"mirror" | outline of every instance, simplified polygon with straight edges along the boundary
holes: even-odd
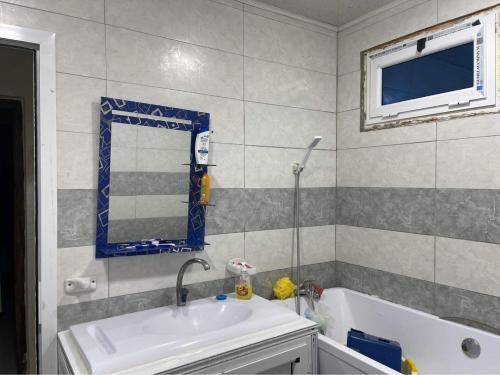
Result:
[[[208,130],[209,115],[205,113],[103,97],[101,101],[101,121],[99,163],[99,177],[96,252],[97,257],[203,250],[204,241],[204,222],[205,206],[199,205],[199,179],[207,170],[207,165],[196,165],[193,150],[197,133]]]

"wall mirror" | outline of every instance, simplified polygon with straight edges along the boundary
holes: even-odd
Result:
[[[172,252],[203,251],[204,241],[205,206],[200,204],[200,179],[207,170],[207,165],[197,165],[194,150],[197,134],[209,130],[209,114],[201,112],[106,97],[101,97],[98,198],[97,208],[96,258]]]

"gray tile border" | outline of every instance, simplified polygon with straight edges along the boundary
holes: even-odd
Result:
[[[500,298],[498,297],[465,290],[378,270],[337,261],[335,265],[336,285],[371,295],[376,295],[381,298],[398,304],[433,314],[442,317],[458,317],[473,320],[500,329]]]
[[[373,188],[337,187],[337,205],[336,216],[337,224],[413,233],[420,234],[434,234],[434,222],[435,190],[420,188]]]
[[[165,288],[156,290],[79,303],[58,306],[58,331],[66,330],[72,325],[115,316],[175,304],[175,288]],[[186,286],[190,291],[190,298],[194,300],[208,297],[223,293],[230,293],[234,291],[234,278],[227,278],[192,284]],[[279,277],[289,276],[290,268],[259,273],[252,278],[254,293],[266,298],[273,298],[272,287]],[[334,287],[334,262],[322,263],[302,266],[303,279],[315,279],[325,288]]]
[[[460,189],[437,189],[436,204],[436,235],[444,237],[448,237],[475,241],[495,243],[500,243],[500,209],[500,190]]]
[[[115,196],[155,195],[183,195],[189,193],[189,173],[161,172],[111,172],[110,185],[110,195]]]
[[[211,194],[210,203],[214,205],[207,207],[206,214],[205,231],[207,235],[229,233],[236,233],[244,231],[245,217],[246,213],[245,206],[245,189],[235,188],[233,189],[212,189]]]
[[[72,190],[59,189],[58,192],[58,248],[85,246],[95,244],[96,228],[96,190],[90,190],[70,189]]]

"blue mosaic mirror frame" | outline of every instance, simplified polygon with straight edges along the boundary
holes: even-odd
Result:
[[[118,256],[127,256],[153,254],[166,252],[170,253],[200,251],[204,249],[205,225],[205,214],[206,206],[199,205],[200,197],[200,191],[199,180],[208,169],[207,165],[198,165],[195,161],[194,147],[197,134],[209,130],[209,114],[207,113],[106,97],[101,97],[100,118],[99,172],[97,198],[96,253],[96,258],[104,258]],[[187,238],[174,240],[162,239],[155,239],[123,243],[108,243],[109,201],[111,170],[111,123],[127,124],[133,126],[144,126],[178,130],[191,132],[189,194],[189,202],[187,202],[188,218]],[[187,120],[178,123],[176,120]]]

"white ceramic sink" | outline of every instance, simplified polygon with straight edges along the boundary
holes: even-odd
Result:
[[[70,327],[70,331],[79,347],[89,372],[94,373],[111,373],[130,368],[171,356],[185,354],[188,350],[201,348],[224,341],[229,340],[300,319],[295,313],[260,297],[254,296],[250,301],[240,301],[231,296],[226,301],[217,301],[214,297],[191,302],[185,307],[169,306],[115,317],[77,325]]]

